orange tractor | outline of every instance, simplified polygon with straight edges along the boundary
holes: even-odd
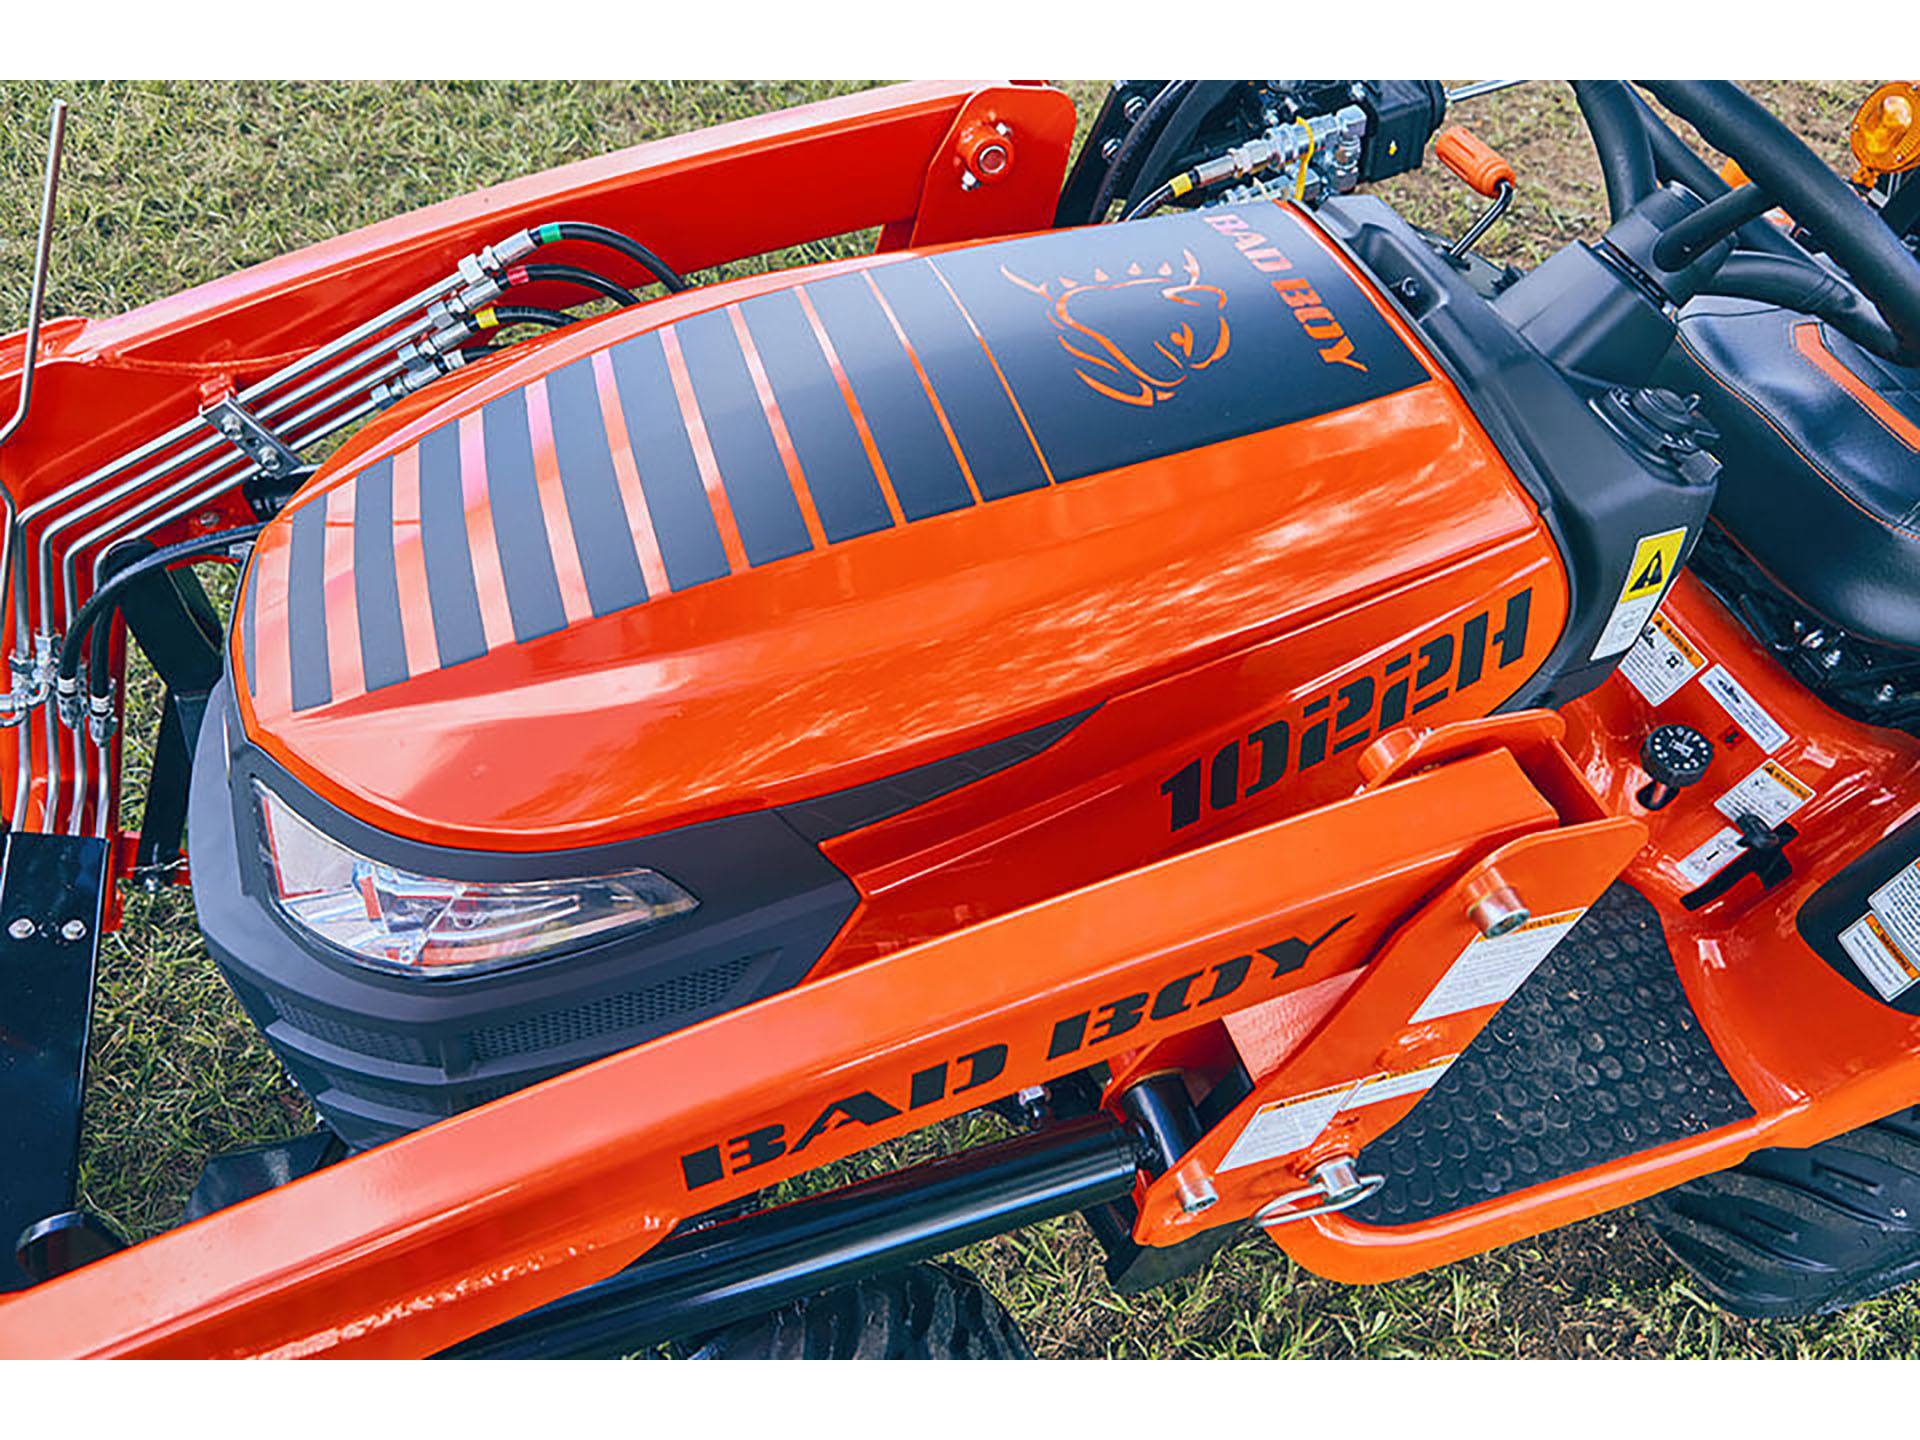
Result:
[[[1251,1224],[1316,1274],[1361,1284],[1410,1274],[1635,1201],[1716,1299],[1741,1314],[1807,1314],[1874,1294],[1920,1271],[1920,190],[1915,88],[1881,86],[1854,127],[1860,172],[1843,179],[1733,84],[1649,81],[1644,91],[1739,166],[1732,189],[1623,81],[1575,86],[1606,179],[1611,225],[1524,274],[1474,253],[1519,183],[1510,166],[1446,116],[1476,94],[1426,82],[1166,82],[1115,85],[1070,170],[1073,104],[1044,84],[900,85],[636,148],[428,207],[110,320],[34,320],[0,355],[19,401],[0,448],[11,691],[0,703],[6,842],[0,914],[0,1225],[9,1237],[0,1355],[435,1355],[1022,1353],[1012,1321],[944,1252],[1049,1216],[1084,1213],[1122,1289],[1185,1275]],[[180,1227],[130,1247],[73,1201],[74,1160],[95,955],[121,881],[190,882],[207,946],[323,1126],[306,1139],[210,1159]],[[777,1204],[781,1182],[984,1105],[1012,1138]],[[1488,203],[1465,235],[1423,232],[1364,191],[1432,150]],[[120,825],[128,642],[165,682],[164,714],[138,829]],[[692,285],[688,273],[871,226],[871,254]],[[191,568],[211,558],[244,564],[224,617]]]

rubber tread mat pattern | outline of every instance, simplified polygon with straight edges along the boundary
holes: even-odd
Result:
[[[1346,1214],[1361,1223],[1395,1226],[1419,1222],[1746,1118],[1753,1113],[1701,1030],[1672,964],[1657,913],[1649,901],[1623,883],[1605,893],[1404,1120],[1361,1152],[1359,1170],[1389,1176],[1383,1191]]]

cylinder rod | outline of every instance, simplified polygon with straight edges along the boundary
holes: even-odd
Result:
[[[670,1237],[626,1270],[464,1342],[445,1353],[450,1358],[611,1358],[771,1310],[793,1300],[1131,1193],[1137,1170],[1132,1138],[1124,1125],[1104,1114],[916,1165],[869,1181]]]

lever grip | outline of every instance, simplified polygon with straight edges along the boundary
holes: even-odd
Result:
[[[1456,125],[1444,128],[1435,139],[1435,154],[1446,167],[1476,192],[1488,198],[1495,198],[1502,184],[1517,188],[1517,177],[1512,167],[1500,154],[1465,127]]]

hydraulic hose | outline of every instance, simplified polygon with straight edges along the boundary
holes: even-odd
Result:
[[[253,541],[269,522],[262,521],[164,546],[116,571],[83,604],[67,628],[59,656],[58,678],[70,693],[92,628],[110,612],[127,586],[143,575],[191,561],[226,558],[232,546]]]
[[[1870,210],[1866,203],[1763,106],[1731,82],[1678,80],[1641,82],[1661,103],[1694,126],[1709,145],[1736,158],[1754,183],[1768,192],[1840,265],[1877,310],[1908,354],[1920,354],[1920,262]]]
[[[1709,293],[1764,302],[1819,318],[1871,353],[1898,362],[1905,360],[1899,339],[1865,297],[1844,280],[1812,262],[1736,251],[1708,282]]]
[[[584,267],[565,264],[532,264],[512,267],[507,272],[506,278],[509,286],[534,283],[552,283],[567,284],[590,290],[623,306],[637,304],[637,296],[630,290]]]
[[[1624,81],[1575,81],[1572,88],[1595,145],[1607,192],[1611,219],[1617,221],[1658,186],[1651,144],[1634,106],[1634,97]]]
[[[689,288],[688,282],[649,248],[618,231],[590,222],[551,222],[532,227],[530,232],[537,246],[565,240],[598,245],[612,250],[642,266],[670,292],[681,292]]]
[[[1176,105],[1193,86],[1193,81],[1173,80],[1161,89],[1129,130],[1102,178],[1086,218],[1088,223],[1099,223],[1104,219],[1123,184],[1130,186],[1134,177],[1133,172]]]
[[[517,324],[532,324],[551,329],[563,328],[573,322],[573,317],[562,312],[540,307],[521,305],[494,305],[480,311],[476,317],[482,330]]]

